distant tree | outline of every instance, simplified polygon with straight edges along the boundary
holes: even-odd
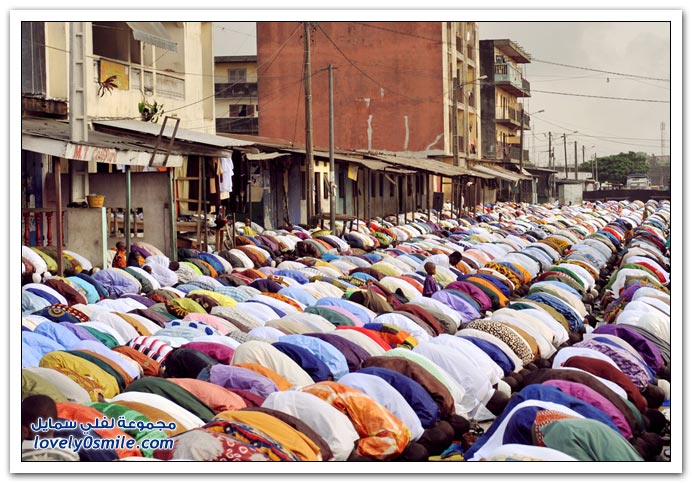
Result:
[[[628,175],[634,173],[648,173],[650,167],[647,154],[642,152],[631,152],[597,158],[598,178],[599,182],[609,182],[613,184],[625,184]],[[594,164],[592,159],[581,164],[580,170],[594,172]]]

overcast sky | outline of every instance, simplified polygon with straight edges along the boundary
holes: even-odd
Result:
[[[657,79],[670,79],[670,25],[666,22],[544,22],[480,22],[480,40],[508,38],[520,44],[534,60],[525,66],[525,77],[531,84],[532,96],[524,100],[525,110],[532,114],[532,130],[525,133],[525,146],[530,152],[530,158],[542,165],[547,165],[548,133],[552,131],[556,166],[561,167],[564,162],[563,133],[578,132],[567,136],[567,153],[569,165],[574,163],[574,141],[577,141],[578,161],[591,158],[596,153],[599,157],[626,151],[641,151],[651,154],[662,155],[661,136],[661,123],[666,122],[663,151],[669,155],[670,123],[670,82]],[[256,53],[255,22],[221,22],[215,24],[214,55],[240,55]],[[641,100],[616,100],[603,97],[615,97]],[[551,63],[565,64],[579,68],[557,66]]]

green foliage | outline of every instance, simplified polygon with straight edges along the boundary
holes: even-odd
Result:
[[[650,168],[648,161],[648,156],[642,152],[631,152],[597,158],[598,178],[599,182],[609,182],[613,184],[625,184],[629,174],[636,173],[648,173]],[[581,170],[586,171],[593,171],[593,160],[589,160],[581,164]]]
[[[151,103],[144,98],[138,105],[138,109],[143,121],[156,123],[160,117],[164,112],[163,104],[159,104],[155,101]]]

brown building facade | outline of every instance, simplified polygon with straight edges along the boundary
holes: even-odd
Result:
[[[321,22],[310,24],[310,45],[312,82],[313,145],[325,149],[328,145],[328,64],[334,65],[335,146],[339,148],[397,153],[414,156],[451,156],[453,147],[451,132],[453,99],[452,92],[456,76],[461,76],[460,84],[465,83],[469,74],[458,68],[456,61],[471,53],[470,61],[472,81],[477,57],[477,29],[467,37],[476,43],[471,49],[464,48],[451,22]],[[304,60],[304,25],[300,22],[257,22],[258,93],[260,116],[259,135],[302,143],[305,139],[305,95],[303,82]],[[457,109],[463,109],[465,104],[461,97]],[[468,131],[476,132],[474,120]],[[459,122],[459,132],[465,123]]]

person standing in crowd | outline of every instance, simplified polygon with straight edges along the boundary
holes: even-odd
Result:
[[[115,268],[125,268],[127,265],[127,259],[126,246],[122,241],[118,241],[115,246],[116,252],[115,256],[111,265]]]
[[[258,235],[252,227],[252,223],[250,219],[246,218],[244,224],[245,222],[245,226],[243,228],[243,235],[246,236],[251,236],[253,237]]]
[[[423,297],[430,297],[438,290],[438,286],[434,276],[436,272],[436,268],[435,264],[431,262],[427,262],[424,266],[425,271],[426,275],[423,288]]]

